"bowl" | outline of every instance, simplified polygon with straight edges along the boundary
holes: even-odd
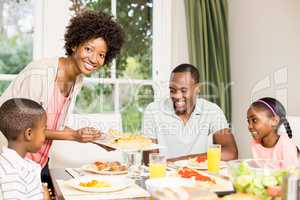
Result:
[[[232,182],[236,191],[244,193],[250,193],[260,197],[262,199],[272,199],[279,198],[281,194],[281,188],[284,177],[288,175],[288,169],[283,169],[283,162],[279,160],[259,159],[242,159],[238,160],[228,161],[228,171]]]

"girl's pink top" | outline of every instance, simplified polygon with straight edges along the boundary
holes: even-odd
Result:
[[[283,162],[282,166],[277,166],[278,168],[296,166],[298,163],[298,155],[297,148],[292,139],[290,139],[286,133],[281,133],[278,141],[275,146],[271,148],[267,148],[265,147],[253,140],[251,143],[251,147],[253,158],[258,159],[265,159],[282,160]]]

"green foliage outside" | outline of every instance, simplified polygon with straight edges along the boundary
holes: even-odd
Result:
[[[4,35],[0,35],[0,72],[6,74],[16,74],[18,73],[31,61],[32,57],[32,39],[30,38],[24,38],[17,34],[17,35],[14,36],[9,38],[8,37]]]
[[[152,0],[117,0],[117,19],[125,30],[126,36],[126,41],[121,53],[116,61],[117,67],[116,77],[123,79],[151,79],[152,75]],[[143,110],[149,103],[153,101],[153,90],[151,86],[143,86],[130,84],[120,85],[120,109],[122,116],[123,130],[129,132],[139,132],[141,127],[141,122]],[[0,74],[18,74],[32,59],[32,38],[31,34],[16,33],[15,35],[9,37],[4,33],[0,33]],[[75,113],[83,113],[114,112],[114,95],[115,91],[113,85],[97,84],[86,84],[83,88],[77,99]],[[110,13],[110,0],[81,0],[80,2],[82,5],[95,10],[100,9],[105,12]],[[110,78],[110,66],[106,66],[98,72],[92,74],[91,77]],[[11,81],[0,81],[0,95],[6,89]]]
[[[16,74],[20,72],[32,59],[32,38],[21,37],[21,35],[13,35],[15,36],[9,38],[4,34],[0,34],[0,73],[3,74]],[[10,82],[11,81],[0,81],[0,96],[8,86]]]

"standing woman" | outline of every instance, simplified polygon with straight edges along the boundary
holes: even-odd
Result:
[[[84,75],[89,75],[106,64],[112,61],[120,51],[124,41],[124,33],[122,27],[110,16],[99,11],[95,12],[91,11],[84,11],[71,19],[69,24],[66,28],[66,32],[64,36],[65,42],[65,52],[66,56],[53,59],[44,59],[30,63],[25,69],[20,72],[17,77],[9,86],[0,98],[0,106],[5,101],[11,98],[19,97],[31,99],[41,104],[47,112],[47,129],[45,133],[47,139],[41,149],[36,153],[27,155],[28,158],[40,164],[42,168],[42,181],[51,183],[50,181],[48,166],[48,154],[53,140],[71,140],[79,142],[89,142],[99,138],[101,135],[100,131],[90,128],[85,128],[74,130],[64,126],[69,114],[73,110],[69,108],[74,106],[76,97],[81,88]]]

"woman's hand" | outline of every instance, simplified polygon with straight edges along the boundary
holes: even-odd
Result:
[[[87,127],[83,128],[76,130],[76,136],[75,134],[76,141],[81,142],[91,142],[95,140],[100,139],[103,134],[98,130],[94,128],[90,127]]]
[[[98,130],[94,128],[90,127],[87,127],[76,130],[74,130],[70,128],[66,127],[64,131],[70,133],[72,136],[72,140],[74,140],[78,142],[84,143],[89,142],[91,142],[98,139],[103,138],[103,134]]]

